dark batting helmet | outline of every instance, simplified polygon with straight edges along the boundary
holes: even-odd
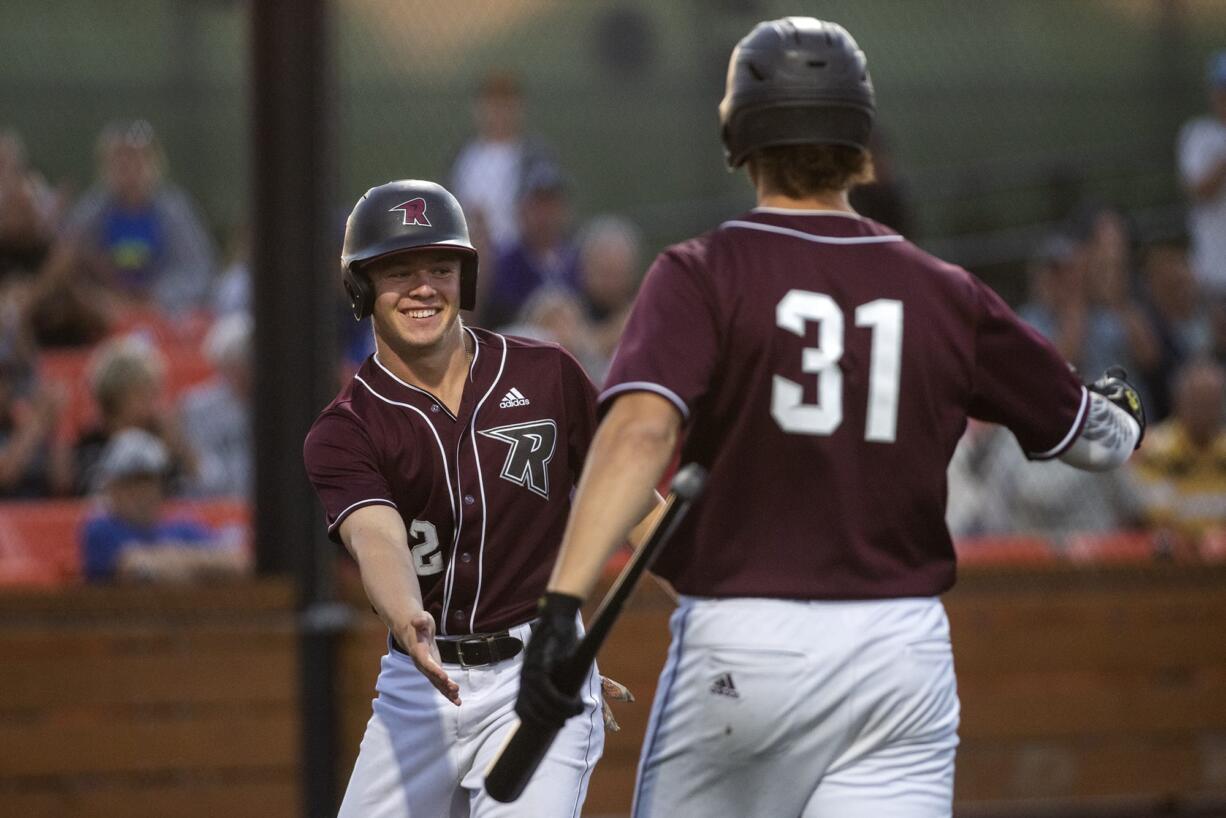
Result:
[[[730,168],[741,166],[751,152],[761,148],[780,145],[839,144],[866,149],[875,111],[874,93],[865,56],[849,33],[840,25],[807,17],[789,17],[758,24],[735,48],[730,58],[725,95],[719,107],[721,135]]]
[[[350,299],[355,319],[359,320],[371,314],[374,301],[374,287],[362,268],[374,260],[399,252],[429,248],[455,249],[461,253],[460,308],[468,311],[475,306],[478,265],[478,255],[470,240],[467,224],[460,204],[450,192],[436,183],[419,180],[399,180],[371,188],[359,200],[347,220],[341,259],[343,282]]]

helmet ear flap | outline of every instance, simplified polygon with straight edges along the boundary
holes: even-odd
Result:
[[[374,295],[372,286],[366,276],[347,267],[344,272],[343,283],[350,302],[355,321],[360,321],[371,314],[373,306]]]
[[[475,310],[477,291],[478,267],[476,255],[466,255],[462,262],[461,273],[460,306],[462,310]]]

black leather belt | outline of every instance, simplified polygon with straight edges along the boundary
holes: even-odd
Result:
[[[442,663],[456,664],[466,668],[491,665],[517,656],[523,649],[524,645],[522,640],[511,635],[506,631],[495,633],[474,635],[460,639],[437,639],[436,643]],[[392,647],[399,652],[408,655],[406,651],[393,638]]]

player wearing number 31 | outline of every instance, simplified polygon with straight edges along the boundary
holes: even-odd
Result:
[[[377,698],[340,811],[341,818],[515,818],[575,818],[603,743],[597,675],[591,674],[579,697],[545,702],[572,718],[519,803],[505,806],[490,799],[482,788],[484,771],[515,722],[514,705],[523,653],[569,509],[570,496],[595,428],[595,390],[575,360],[555,345],[531,342],[465,326],[459,310],[472,308],[477,286],[477,259],[460,206],[448,191],[430,182],[405,180],[374,187],[357,203],[347,223],[341,267],[356,319],[371,315],[377,349],[313,425],[305,444],[306,467],[327,514],[328,532],[355,556],[370,601],[390,630],[377,684]]]
[[[683,594],[643,750],[634,808],[636,818],[735,816],[874,818],[949,816],[959,711],[947,622],[939,596],[955,582],[955,556],[944,520],[947,464],[969,416],[1006,425],[1029,456],[1100,470],[1123,463],[1143,434],[1144,416],[1122,374],[1110,375],[1087,389],[1046,341],[1023,324],[996,294],[966,271],[937,259],[848,207],[848,188],[872,173],[867,144],[876,105],[864,54],[842,27],[804,17],[760,23],[733,51],[720,117],[729,165],[747,168],[759,206],[659,255],[644,281],[600,399],[604,414],[585,467],[549,590],[573,605],[588,595],[608,554],[643,513],[680,437],[683,462],[696,461],[710,471],[706,489],[654,569]],[[546,691],[556,655],[542,656],[528,646],[521,700]]]

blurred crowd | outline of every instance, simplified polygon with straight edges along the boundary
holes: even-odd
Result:
[[[1143,446],[1125,469],[1105,474],[1085,473],[1059,463],[1028,463],[1006,431],[984,424],[972,424],[958,447],[950,467],[948,520],[955,537],[990,537],[1020,533],[1042,535],[1061,550],[1091,535],[1142,531],[1154,553],[1188,559],[1226,559],[1226,185],[1226,54],[1223,50],[1210,59],[1207,77],[1209,112],[1186,123],[1175,144],[1178,177],[1188,198],[1188,242],[1142,243],[1127,214],[1104,203],[1088,204],[1036,247],[1028,266],[1028,297],[1018,313],[1050,341],[1090,381],[1114,363],[1125,367],[1141,394],[1151,424]]]
[[[50,183],[30,164],[20,134],[0,130],[0,500],[82,497],[91,507],[80,532],[82,573],[90,579],[186,579],[247,572],[251,561],[233,537],[164,510],[174,498],[247,500],[252,487],[251,372],[252,330],[249,238],[241,227],[229,237],[225,261],[191,196],[172,181],[167,158],[150,123],[137,120],[110,123],[96,138],[97,181],[78,197]],[[949,524],[964,542],[1021,534],[1042,536],[1058,550],[1088,533],[1143,532],[1154,553],[1197,560],[1226,557],[1226,51],[1209,65],[1209,113],[1190,121],[1175,141],[1178,173],[1188,198],[1188,238],[1180,241],[1145,242],[1125,212],[1107,203],[1085,203],[1034,248],[1027,269],[1028,295],[1018,312],[1090,381],[1114,363],[1124,366],[1142,393],[1151,424],[1142,449],[1126,470],[1101,475],[1026,460],[1006,430],[973,422],[949,467]],[[514,75],[498,72],[484,78],[473,98],[473,136],[458,148],[445,181],[463,203],[482,262],[476,324],[562,344],[600,384],[648,261],[639,227],[625,217],[605,213],[576,224],[574,183],[548,142],[527,126],[522,88]],[[908,236],[914,223],[907,192],[884,143],[877,144],[875,182],[853,192],[853,205]],[[342,325],[342,371],[355,367],[374,347],[368,326]]]
[[[190,196],[168,179],[166,158],[151,124],[140,120],[108,123],[96,140],[97,181],[77,198],[51,185],[30,165],[19,133],[0,132],[0,496],[7,500],[80,497],[90,504],[80,535],[82,572],[89,578],[187,578],[246,571],[250,561],[231,535],[163,512],[166,498],[247,498],[252,479],[250,398],[252,319],[219,270],[215,241]]]

